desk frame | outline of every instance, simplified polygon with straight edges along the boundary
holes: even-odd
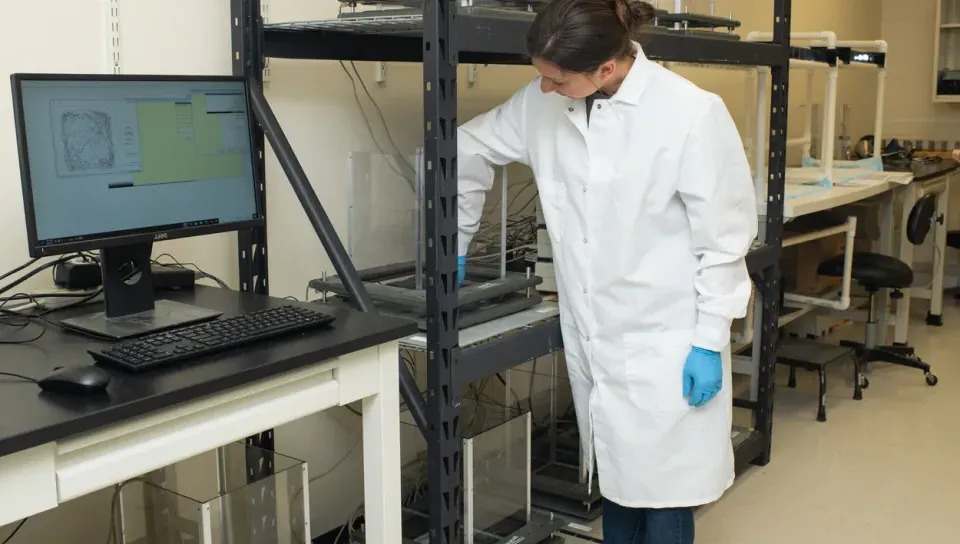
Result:
[[[0,458],[0,526],[49,510],[60,504],[228,444],[263,431],[331,408],[362,400],[365,521],[369,541],[388,544],[401,542],[401,494],[399,432],[398,342],[394,341],[182,404],[59,441],[52,442]],[[310,540],[309,513],[305,513],[306,535]]]
[[[946,238],[950,185],[957,175],[955,171],[933,179],[915,183],[900,192],[903,204],[901,228],[906,225],[911,210],[918,199],[928,194],[938,195],[936,215],[944,218],[944,223],[935,223],[934,236],[935,249],[933,259],[933,275],[931,287],[913,287],[904,290],[904,297],[897,301],[896,313],[893,318],[894,332],[894,345],[907,345],[908,339],[911,298],[930,299],[930,309],[927,315],[927,325],[942,326],[943,283],[946,258]],[[906,231],[901,232],[901,243],[898,258],[913,267],[914,247],[906,238]]]

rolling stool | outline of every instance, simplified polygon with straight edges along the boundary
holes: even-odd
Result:
[[[862,364],[877,361],[918,369],[924,372],[927,385],[936,386],[939,380],[931,371],[931,367],[915,355],[913,348],[904,346],[876,346],[877,327],[874,295],[881,289],[892,289],[890,297],[895,300],[904,296],[901,290],[910,287],[913,281],[913,271],[907,264],[896,258],[871,252],[854,252],[851,278],[859,283],[869,295],[865,343],[841,341],[842,346],[852,347],[855,351],[855,390],[854,399],[859,400],[863,397],[860,389],[869,387],[869,382],[862,374]],[[925,195],[918,200],[911,210],[905,229],[908,241],[915,245],[921,245],[932,227],[933,220],[942,222],[943,218],[935,218],[936,195]],[[818,274],[833,277],[844,277],[844,255],[822,261],[818,268]]]

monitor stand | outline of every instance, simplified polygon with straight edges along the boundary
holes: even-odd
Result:
[[[101,249],[100,255],[105,311],[64,319],[60,324],[77,331],[118,340],[146,334],[217,318],[223,313],[167,300],[155,300],[151,274],[151,261],[152,243]]]

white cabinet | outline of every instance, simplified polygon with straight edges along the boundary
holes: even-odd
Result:
[[[934,102],[953,102],[960,103],[960,0],[937,0],[936,25],[934,29],[935,40],[934,53]]]

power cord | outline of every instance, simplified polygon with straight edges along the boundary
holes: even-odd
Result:
[[[6,372],[0,372],[0,376],[5,376],[17,378],[23,380],[37,384],[38,380],[30,377],[14,373]]]
[[[23,527],[29,518],[23,518],[14,529],[10,535],[0,544],[9,544],[11,541]]]
[[[44,308],[37,296],[25,293],[19,293],[10,297],[5,297],[0,304],[0,325],[5,325],[23,330],[32,323],[39,322],[42,327],[39,333],[33,337],[21,340],[0,340],[0,345],[20,345],[30,343],[40,339],[47,332],[49,324],[60,328],[62,326],[46,318],[54,312],[83,305],[99,296],[102,290],[97,290],[89,293],[65,294],[65,297],[75,298],[79,300],[54,308]],[[11,310],[4,308],[7,303],[20,300],[29,301],[40,311],[36,313],[28,313],[18,310]],[[15,318],[22,321],[14,323]],[[40,295],[40,298],[44,298],[48,295]]]
[[[34,264],[40,260],[39,258],[34,258],[12,270],[9,271],[0,276],[0,280],[6,279],[8,277]]]
[[[363,107],[357,87],[357,81],[348,69],[343,61],[338,61],[342,69],[347,76],[351,83],[354,97],[370,136],[374,145],[381,154],[388,157],[391,155],[384,151],[377,140],[372,126],[366,112]],[[385,162],[391,170],[406,181],[414,193],[416,193],[416,187],[413,179],[396,169],[389,159]],[[405,167],[415,174],[415,170],[406,161],[402,159],[403,155],[398,150],[384,123],[384,128],[390,141]],[[368,97],[370,98],[378,112],[380,112],[379,106],[373,99],[359,75],[354,65],[354,70]],[[383,120],[382,111],[380,116]]]

